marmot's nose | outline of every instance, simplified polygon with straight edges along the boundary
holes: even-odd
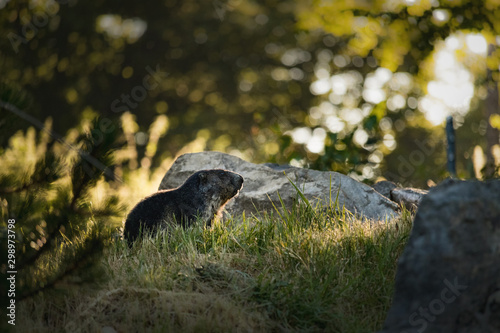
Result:
[[[235,185],[239,188],[241,188],[242,185],[244,181],[244,178],[240,175],[236,174],[235,177],[232,178],[232,183]]]

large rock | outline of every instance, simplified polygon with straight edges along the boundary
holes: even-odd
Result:
[[[485,182],[448,180],[430,190],[420,203],[408,243],[399,261],[397,272],[394,299],[384,325],[383,333],[420,332],[458,332],[463,333],[500,332],[500,181]]]
[[[193,173],[202,169],[220,168],[240,173],[244,178],[244,185],[238,197],[225,206],[229,214],[240,215],[243,211],[247,216],[253,213],[275,210],[274,205],[279,208],[281,206],[277,193],[279,193],[286,207],[290,208],[297,199],[297,192],[291,184],[289,179],[300,189],[308,200],[313,204],[318,200],[322,200],[324,204],[329,204],[331,197],[334,202],[338,192],[338,203],[340,207],[345,206],[347,210],[359,216],[363,216],[369,219],[382,220],[397,215],[397,205],[375,191],[370,187],[342,174],[334,172],[324,172],[288,166],[282,166],[271,164],[252,164],[232,155],[216,152],[202,152],[182,155],[174,163],[161,182],[159,189],[171,189],[179,186]]]

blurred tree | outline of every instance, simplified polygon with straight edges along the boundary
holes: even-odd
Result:
[[[448,44],[463,43],[463,39],[472,53],[481,53],[487,43],[495,45],[495,37],[499,34],[500,4],[495,1],[432,1],[428,0],[412,1],[354,1],[346,0],[328,3],[323,1],[303,1],[298,8],[299,26],[307,30],[322,30],[345,41],[341,56],[354,62],[370,61],[389,71],[377,77],[377,70],[364,81],[361,101],[371,104],[382,129],[384,141],[390,143],[386,147],[393,151],[386,159],[384,174],[394,180],[423,184],[427,178],[440,178],[444,176],[444,159],[441,147],[442,130],[436,131],[427,120],[437,123],[446,116],[446,105],[440,104],[441,110],[428,107],[431,100],[422,98],[425,93],[432,95],[463,94],[464,90],[444,91],[434,82],[426,84],[435,77],[435,65],[452,69],[437,58],[437,51],[443,49],[443,40]],[[498,101],[494,106],[486,118],[476,116],[480,111],[487,87],[489,97],[498,94],[498,78],[499,50],[490,51],[488,62],[466,54],[467,50],[457,46],[452,49],[472,74],[476,89],[471,105],[471,112],[467,113],[469,108],[468,101],[466,107],[451,106],[448,111],[455,115],[460,126],[465,122],[465,129],[458,134],[463,136],[457,148],[469,159],[475,146],[470,144],[480,141],[487,150],[491,161],[492,145],[499,143],[498,132],[493,131],[492,112],[498,114]],[[398,84],[394,80],[394,75],[408,73],[413,86],[409,90],[392,94],[389,90]],[[479,128],[481,120],[490,134],[487,146],[484,138],[477,139],[478,130],[471,132],[470,128]],[[469,73],[465,70],[456,73],[448,73],[447,79],[456,80],[459,74]],[[343,72],[342,66],[334,62],[332,72]],[[427,111],[425,118],[414,110]],[[454,61],[453,57],[440,57],[450,62]],[[391,149],[390,144],[395,138],[397,144]],[[331,89],[334,95],[337,88],[332,84]],[[327,93],[330,89],[325,89],[319,93]],[[380,157],[374,156],[373,160],[379,161]],[[467,175],[462,167],[462,176]],[[456,33],[467,33],[465,37]],[[485,75],[488,67],[490,75]],[[384,81],[389,83],[389,87],[385,86]]]
[[[256,162],[288,162],[350,173],[362,179],[372,179],[381,173],[382,163],[387,156],[386,171],[398,175],[396,157],[411,150],[409,129],[426,125],[424,115],[416,111],[433,67],[429,58],[439,41],[458,30],[482,32],[491,44],[497,30],[497,5],[492,1],[407,1],[352,1],[320,2],[261,0],[249,2],[240,0],[217,0],[204,2],[170,0],[141,3],[131,1],[20,0],[4,2],[0,15],[0,26],[5,35],[0,41],[0,69],[3,80],[27,89],[36,101],[31,111],[38,118],[53,117],[55,131],[63,133],[91,115],[99,114],[105,119],[121,116],[128,110],[134,115],[138,127],[126,140],[137,145],[139,160],[147,156],[147,128],[160,115],[167,116],[168,132],[159,140],[157,158],[150,162],[157,166],[164,159],[175,156],[184,146],[223,151],[241,155]],[[413,173],[411,178],[436,178],[442,176],[437,147],[433,146],[434,153],[421,163],[423,174]],[[425,130],[420,142],[438,141]],[[496,64],[490,63],[492,81],[497,82]],[[472,157],[472,148],[466,150]]]
[[[16,282],[15,301],[20,301],[54,286],[62,281],[79,283],[86,279],[95,279],[100,255],[105,245],[111,238],[110,220],[117,217],[122,211],[116,196],[108,196],[103,202],[91,201],[89,197],[97,182],[107,170],[99,166],[109,167],[113,164],[109,153],[116,145],[116,132],[108,132],[100,142],[96,142],[96,138],[93,134],[98,121],[94,122],[87,132],[76,138],[72,150],[68,151],[68,142],[55,142],[48,120],[42,131],[37,131],[31,126],[27,131],[17,130],[15,134],[2,140],[0,162],[2,166],[0,173],[0,227],[1,247],[5,254],[8,248],[16,254],[7,262],[5,257],[0,267],[1,272],[17,271]],[[8,89],[6,94],[5,87],[1,91],[0,112],[4,116],[6,111],[20,113],[25,112],[18,107],[25,104],[21,93],[15,94],[13,88]],[[2,295],[6,295],[6,284],[5,278],[1,285]],[[7,222],[15,221],[9,227]]]
[[[93,110],[105,117],[119,115],[128,110],[136,115],[140,136],[158,114],[166,114],[170,125],[169,132],[159,145],[164,157],[172,156],[191,140],[200,139],[204,140],[206,149],[240,152],[257,161],[271,159],[278,151],[277,136],[282,132],[276,128],[284,124],[279,121],[285,119],[293,124],[302,121],[311,96],[308,89],[313,61],[309,49],[314,50],[318,37],[315,33],[296,35],[292,2],[263,1],[247,2],[238,0],[197,2],[192,0],[139,3],[131,1],[83,2],[42,0],[35,3],[25,0],[7,3],[0,13],[0,23],[8,38],[0,40],[1,59],[0,66],[4,79],[17,83],[30,91],[37,103],[35,113],[54,116],[54,129],[59,132],[75,126],[83,115],[82,110]],[[299,48],[301,53],[291,68],[285,67],[280,59],[286,50]],[[144,154],[147,142],[138,140],[139,154]]]

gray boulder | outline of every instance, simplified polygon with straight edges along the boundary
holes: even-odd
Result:
[[[408,243],[399,261],[396,278],[393,302],[386,319],[382,333],[451,332],[463,333],[500,332],[500,181],[485,182],[448,180],[430,190],[420,203]]]
[[[281,205],[278,196],[278,192],[287,208],[291,207],[298,197],[297,193],[289,179],[302,191],[305,196],[313,205],[320,199],[324,205],[330,204],[330,195],[333,202],[338,194],[338,203],[340,207],[344,206],[353,214],[375,220],[383,220],[397,215],[397,205],[368,186],[340,173],[332,172],[323,172],[285,165],[269,164],[253,164],[231,155],[218,152],[203,152],[199,153],[186,154],[179,157],[166,174],[160,184],[159,189],[170,189],[179,186],[193,173],[202,169],[220,168],[239,173],[244,177],[245,183],[238,197],[233,200],[225,207],[228,213],[235,215],[239,215],[244,212],[247,216],[265,211],[275,211],[274,205],[280,209]]]

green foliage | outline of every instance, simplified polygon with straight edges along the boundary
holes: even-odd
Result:
[[[89,135],[82,135],[74,142],[74,146],[54,141],[48,134],[53,134],[49,127],[37,133],[31,126],[26,132],[19,130],[10,139],[8,144],[2,142],[3,149],[0,161],[3,167],[0,172],[1,232],[3,253],[7,253],[7,221],[15,220],[15,262],[12,267],[3,264],[1,268],[3,272],[7,270],[17,270],[16,283],[16,301],[22,301],[50,288],[54,288],[62,283],[87,281],[89,277],[95,277],[95,268],[106,243],[111,240],[111,230],[108,220],[120,213],[120,206],[116,197],[109,197],[106,208],[98,211],[98,215],[93,211],[89,201],[89,195],[105,170],[85,164],[96,160],[107,166],[111,166],[110,152],[116,140],[116,133],[108,133],[108,137],[98,145],[88,139]],[[2,112],[9,108],[21,112],[11,101],[2,101]]]
[[[406,135],[406,128],[423,128],[426,135],[442,139],[418,110],[418,101],[426,92],[426,84],[432,77],[433,53],[444,39],[454,32],[481,32],[491,44],[499,29],[498,4],[494,1],[334,1],[289,1],[261,0],[250,2],[236,0],[200,2],[195,0],[142,3],[126,1],[120,6],[107,2],[41,0],[34,5],[28,0],[8,1],[0,13],[0,26],[7,37],[0,40],[2,80],[27,90],[35,101],[32,112],[42,119],[52,115],[55,131],[62,133],[75,126],[90,113],[96,113],[106,119],[131,113],[136,122],[135,137],[126,137],[130,147],[135,140],[138,163],[145,157],[153,168],[182,152],[205,150],[235,152],[254,162],[294,163],[315,168],[340,171],[369,182],[380,176],[398,175],[399,164],[384,163],[385,157],[411,153],[412,138]],[[470,130],[482,124],[478,121],[486,82],[497,84],[499,51],[495,50],[486,61],[461,59],[475,75],[476,94],[471,106],[471,117],[466,119],[467,133],[461,156],[470,156],[473,148],[468,142],[480,141],[484,149],[484,135]],[[408,83],[404,88],[397,78],[380,87],[385,97],[370,99],[364,94],[371,77],[384,67]],[[159,154],[152,160],[144,135],[160,115],[168,121],[168,133],[155,143]],[[417,184],[424,185],[428,178],[439,179],[444,165],[435,162],[444,155],[436,147],[436,154],[425,158],[425,172],[414,174]],[[298,128],[318,129],[316,139],[325,143],[314,148],[291,139],[290,135]],[[331,82],[335,79],[338,84],[328,92],[313,90],[316,81]],[[405,106],[390,104],[393,97],[406,100]],[[13,133],[0,122],[1,134],[10,137]],[[395,151],[394,139],[401,150]],[[407,177],[400,177],[395,181],[405,181]],[[137,168],[132,161],[128,167]]]
[[[2,146],[7,143],[8,139],[14,135],[16,131],[22,128],[27,128],[26,125],[20,117],[7,110],[10,104],[21,110],[31,106],[30,98],[25,91],[18,87],[16,87],[11,83],[0,82],[0,142]]]
[[[385,97],[377,104],[365,96],[366,89],[361,93],[347,91],[345,100],[339,104],[338,98],[331,98],[336,93],[333,85],[329,95],[323,94],[317,103],[319,107],[330,102],[345,110],[368,105],[373,109],[371,119],[366,117],[362,125],[340,132],[340,138],[326,140],[325,150],[317,156],[309,153],[301,155],[315,168],[330,169],[346,172],[355,171],[351,175],[362,179],[384,176],[392,180],[424,187],[428,179],[441,179],[447,175],[444,167],[443,132],[440,128],[431,128],[422,114],[414,111],[424,109],[417,101],[426,93],[439,94],[426,84],[434,78],[434,55],[443,47],[445,39],[453,35],[458,36],[469,33],[480,33],[490,45],[486,61],[481,59],[467,60],[464,49],[453,50],[460,61],[473,76],[475,91],[469,111],[464,118],[465,113],[448,106],[448,111],[455,116],[458,127],[463,127],[458,148],[460,176],[468,178],[476,176],[467,170],[467,165],[473,162],[478,170],[477,161],[471,161],[472,151],[476,144],[484,148],[489,164],[494,162],[494,145],[499,145],[498,134],[493,125],[483,122],[491,118],[489,114],[498,112],[498,68],[499,58],[494,37],[500,32],[498,1],[391,1],[379,0],[369,2],[344,0],[328,3],[323,1],[301,2],[297,8],[298,26],[307,31],[321,30],[334,36],[331,41],[338,48],[335,56],[342,61],[328,61],[321,64],[321,68],[328,71],[332,78],[347,74],[353,68],[345,65],[351,61],[357,64],[355,70],[364,75],[367,69],[366,63],[371,63],[375,67],[389,69],[393,76],[403,74],[412,79],[410,89],[403,91],[391,91],[394,82],[382,87]],[[370,135],[366,143],[351,146],[352,134],[358,130],[364,130]],[[401,107],[389,106],[392,96],[404,99]],[[487,128],[484,135],[475,130],[482,123]],[[365,88],[369,87],[368,73],[363,80]],[[334,146],[339,143],[347,149],[341,152]],[[492,104],[492,110],[484,112],[488,103]],[[338,160],[344,161],[344,168],[338,166]],[[388,135],[391,137],[386,145],[383,139]],[[315,129],[319,125],[315,124],[305,124]],[[398,146],[390,144],[394,137]],[[419,147],[430,144],[424,151]],[[495,174],[494,167],[489,167],[491,173]],[[481,102],[490,98],[493,102]],[[321,126],[328,127],[324,120]],[[441,108],[443,113],[445,105],[441,104]],[[354,106],[351,99],[356,99]]]
[[[326,5],[318,0],[310,7],[301,7],[300,18],[300,26],[306,29],[315,29],[319,28],[338,36],[346,36],[348,41],[346,45],[349,53],[365,57],[372,53],[382,67],[388,68],[392,71],[403,70],[416,75],[420,69],[419,64],[433,51],[437,41],[443,40],[453,32],[462,30],[467,31],[482,32],[488,35],[495,35],[499,33],[500,29],[498,22],[500,15],[498,9],[499,4],[495,1],[440,1],[390,2],[383,0],[379,0],[372,2],[361,2],[345,0]],[[439,20],[436,10],[440,10],[443,15],[443,19]]]
[[[196,138],[202,138],[207,149],[225,151],[236,149],[247,152],[262,161],[277,153],[276,145],[263,145],[255,138],[259,133],[269,141],[278,137],[266,127],[278,124],[276,112],[284,113],[286,118],[300,117],[310,98],[307,79],[311,74],[311,59],[295,66],[299,71],[295,80],[288,76],[282,81],[273,80],[273,70],[289,71],[279,60],[286,50],[297,47],[294,24],[293,3],[284,3],[277,7],[275,0],[247,3],[239,0],[202,2],[191,0],[182,2],[174,0],[144,4],[128,1],[118,8],[114,3],[100,2],[60,2],[42,1],[33,7],[28,0],[9,1],[0,13],[0,26],[7,36],[19,36],[14,39],[4,38],[0,41],[2,56],[0,67],[6,79],[28,89],[38,103],[34,110],[43,109],[44,117],[51,116],[55,119],[54,130],[61,132],[78,124],[83,109],[92,109],[104,116],[133,112],[142,132],[148,127],[156,116],[166,114],[172,126],[166,138],[161,144],[162,158],[173,157],[183,147]],[[147,24],[144,34],[137,38],[128,38],[125,31],[131,31],[132,21]],[[316,36],[312,35],[300,42],[301,46],[314,52]],[[123,27],[123,35],[114,33],[109,29],[110,19],[116,24],[130,24],[127,28]],[[37,27],[38,16],[47,16],[47,23]],[[144,97],[136,91],[141,88],[146,91]],[[139,146],[139,155],[144,153],[143,147]],[[109,22],[107,27],[99,22]]]

